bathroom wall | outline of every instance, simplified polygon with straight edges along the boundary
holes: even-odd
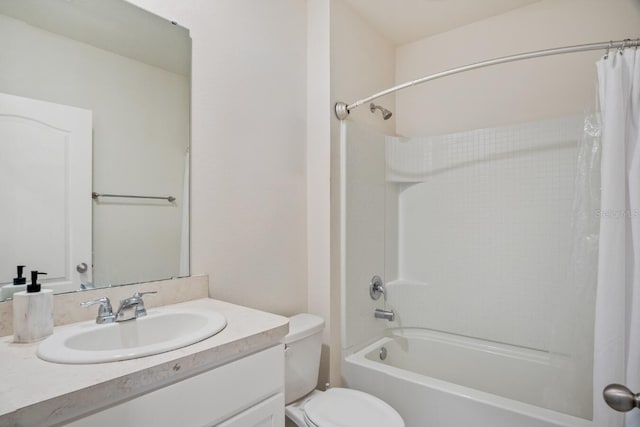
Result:
[[[331,122],[331,228],[332,286],[331,290],[332,320],[341,319],[341,329],[332,330],[332,372],[336,378],[340,368],[341,348],[372,337],[384,327],[384,323],[373,318],[374,307],[382,306],[380,302],[375,303],[368,297],[368,282],[374,274],[383,275],[384,251],[384,234],[372,233],[368,228],[381,231],[385,215],[385,195],[374,191],[384,185],[384,140],[361,141],[358,145],[347,145],[344,150],[357,150],[368,160],[349,165],[350,176],[347,191],[355,191],[347,201],[347,206],[342,206],[340,182],[348,178],[341,176],[341,162],[346,160],[340,146],[340,122],[332,113]],[[331,5],[331,105],[339,101],[351,103],[394,84],[395,46],[378,33],[341,0],[332,0]],[[367,106],[362,106],[352,111],[349,121],[361,126],[356,129],[370,128],[382,133],[393,134],[395,125],[394,95],[388,95],[375,102],[394,112],[390,120],[383,120],[379,111],[372,115]],[[360,189],[361,179],[378,175],[382,180],[374,180]],[[341,224],[347,224],[348,235],[342,236]],[[349,209],[349,216],[342,221],[345,207]],[[349,254],[356,255],[357,260],[352,263]],[[341,300],[341,288],[346,292],[342,297],[347,299]],[[340,335],[345,339],[341,344]],[[358,224],[358,228],[348,228]],[[341,307],[346,309],[341,313]]]
[[[463,73],[427,83],[396,93],[397,134],[408,136],[440,134],[577,114],[589,109],[594,105],[595,73],[595,61],[603,55],[604,51],[593,51],[528,60],[495,66]],[[396,80],[398,84],[444,70],[492,58],[525,52],[563,46],[619,39],[640,37],[640,3],[635,0],[544,0],[519,9],[402,46],[397,48]]]
[[[130,2],[168,19],[176,21],[190,30],[192,41],[192,146],[191,262],[192,273],[207,273],[210,278],[210,295],[216,298],[284,315],[289,315],[307,310],[306,167],[306,18],[306,2],[302,0],[275,0],[267,2],[244,0],[221,0],[215,1],[131,0]]]
[[[335,246],[340,214],[337,167],[339,169],[339,124],[328,108],[325,89],[331,84],[331,104],[340,99],[350,102],[394,83],[394,48],[340,1],[332,1],[327,8],[317,2],[289,1],[272,1],[267,4],[253,1],[192,1],[175,3],[169,0],[130,0],[135,4],[180,23],[191,30],[193,41],[193,84],[192,267],[194,272],[207,272],[210,276],[211,296],[282,314],[290,314],[308,309],[328,319],[325,344],[340,349],[340,284],[328,266],[329,194],[331,198],[331,267],[339,260],[340,252]],[[393,120],[385,121],[361,107],[352,117],[381,129],[393,130]],[[331,384],[339,384],[340,350],[331,353]],[[392,109],[393,96],[380,101]],[[327,145],[329,122],[331,126],[331,147]],[[328,377],[326,359],[321,377]],[[329,187],[328,164],[331,168],[331,193]],[[244,230],[249,223],[253,233]]]
[[[182,203],[183,157],[188,143],[189,77],[171,72],[37,28],[15,19],[0,14],[0,47],[3,65],[0,75],[0,92],[89,109],[93,112],[93,187],[97,192],[128,194],[170,194],[178,197],[174,204],[163,202],[139,203],[93,203],[93,244],[94,282],[100,285],[115,283],[131,283],[175,276],[178,272],[180,229]],[[128,102],[123,102],[122,91],[128,91]],[[162,132],[157,130],[157,122],[163,122]],[[131,234],[139,237],[133,242],[130,238]]]
[[[308,312],[321,316],[325,321],[318,387],[323,388],[326,383],[336,383],[330,377],[331,350],[333,330],[337,330],[339,335],[339,320],[332,316],[331,296],[330,247],[330,161],[331,157],[330,134],[331,110],[326,106],[330,104],[330,2],[307,1],[307,81],[314,84],[307,84],[307,133],[306,137],[307,157],[307,267]]]
[[[358,15],[343,0],[331,0],[331,89],[332,103],[340,101],[349,104],[393,85],[395,74],[395,46],[375,31],[371,25]],[[395,95],[391,94],[381,98],[375,102],[393,111],[394,115],[388,120],[382,120],[379,110],[373,115],[366,104],[355,109],[350,113],[350,119],[383,133],[392,134],[395,128],[396,113],[394,109]],[[339,123],[334,114],[332,124],[332,136],[336,136]]]

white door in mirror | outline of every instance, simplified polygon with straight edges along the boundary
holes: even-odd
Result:
[[[37,354],[41,359],[53,362],[72,364],[86,364],[108,362],[137,358],[165,352],[190,345],[215,335],[226,327],[226,318],[218,312],[205,310],[156,309],[148,311],[147,316],[127,321],[99,325],[93,321],[80,323],[66,327],[62,327],[38,346]]]
[[[17,265],[26,265],[28,270],[39,270],[48,272],[44,285],[58,291],[79,290],[81,281],[91,282],[91,268],[83,273],[83,278],[76,270],[75,266],[82,263],[91,266],[91,210],[92,112],[84,109],[0,93],[0,181],[11,185],[0,185],[0,198],[3,207],[0,211],[0,274],[0,283],[11,283]]]

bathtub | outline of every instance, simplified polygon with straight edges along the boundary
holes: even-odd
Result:
[[[345,358],[343,368],[344,379],[348,387],[368,392],[386,401],[402,415],[408,427],[593,427],[590,421],[570,413],[590,414],[590,380],[586,379],[578,393],[558,390],[557,360],[552,360],[548,353],[420,329],[400,329],[391,331],[390,335]],[[550,398],[549,384],[556,388],[552,391],[566,398]],[[566,413],[554,409],[555,405]]]

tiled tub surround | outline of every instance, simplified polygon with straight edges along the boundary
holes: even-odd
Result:
[[[35,356],[38,343],[24,344],[13,343],[12,335],[0,339],[0,365],[4,367],[0,387],[0,425],[14,426],[31,425],[55,425],[71,418],[92,412],[167,385],[278,344],[288,331],[288,319],[283,317],[211,299],[202,298],[177,304],[171,307],[215,310],[223,314],[228,323],[225,329],[216,335],[193,345],[168,352],[142,358],[110,363],[82,365],[69,365],[46,362]],[[59,330],[71,326],[59,326],[54,329],[54,334]],[[132,291],[133,287],[126,287],[126,296]]]

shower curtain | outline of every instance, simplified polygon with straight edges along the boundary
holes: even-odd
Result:
[[[189,232],[190,228],[189,223],[189,217],[190,195],[189,191],[190,185],[190,154],[189,149],[186,150],[184,161],[184,167],[182,199],[181,229],[180,250],[179,270],[178,277],[185,277],[190,274],[189,267]]]
[[[611,383],[624,384],[635,393],[640,393],[640,131],[640,52],[636,49],[627,49],[608,55],[597,63],[601,115],[602,119],[602,190],[601,209],[597,214],[600,218],[600,231],[595,323],[594,380],[594,427],[640,427],[640,409],[635,409],[625,414],[619,413],[609,408],[602,398],[602,388]]]

